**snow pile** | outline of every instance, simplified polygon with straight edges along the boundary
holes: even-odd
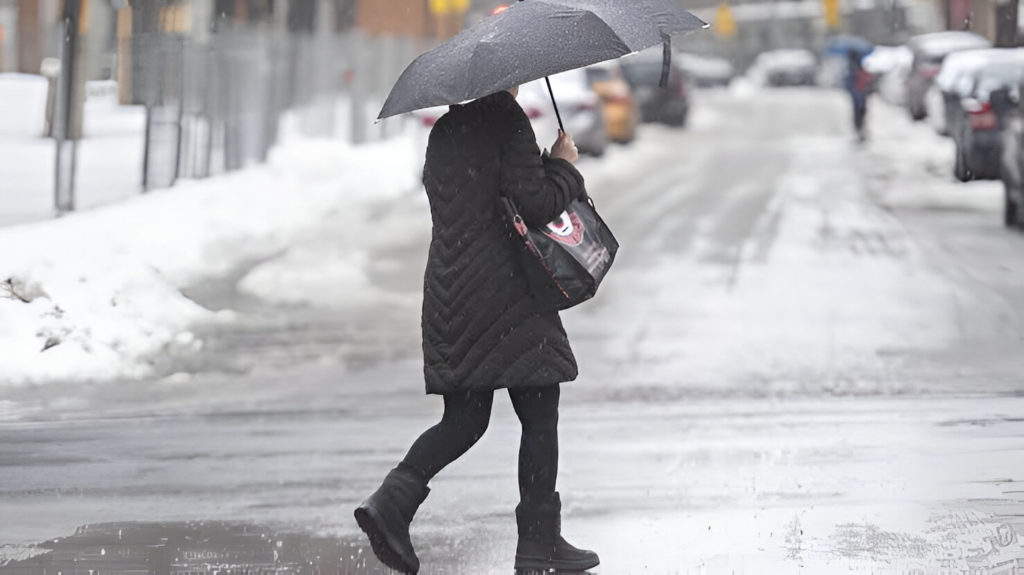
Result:
[[[0,115],[0,136],[35,137],[43,136],[46,114],[47,80],[41,76],[25,74],[0,74],[0,102],[4,102],[4,113]]]
[[[215,315],[183,296],[180,290],[205,277],[226,273],[243,262],[281,252],[330,217],[342,214],[351,220],[364,216],[374,201],[393,197],[417,185],[413,166],[416,148],[408,139],[399,139],[358,148],[331,141],[298,141],[275,150],[268,164],[204,181],[185,182],[172,189],[138,197],[123,203],[54,221],[0,230],[5,256],[0,262],[0,384],[59,379],[95,379],[142,376],[152,371],[152,357],[178,346],[199,346],[187,327],[194,322],[217,319]],[[357,254],[336,265],[353,269],[331,269],[332,278],[353,278],[345,285],[357,287],[362,261]],[[276,277],[273,290],[286,291],[288,282]]]
[[[963,183],[953,180],[955,145],[952,139],[938,135],[929,124],[911,121],[905,109],[894,107],[874,98],[869,113],[869,141],[867,146],[868,160],[862,168],[873,180],[870,190],[884,207],[951,211],[997,212],[1002,209],[1002,187],[999,181],[978,181]]]
[[[327,307],[342,305],[371,305],[376,302],[367,272],[368,258],[366,252],[345,250],[344,246],[326,245],[310,242],[309,244],[297,246],[282,256],[254,268],[239,283],[238,290],[270,302],[289,304],[304,304]]]

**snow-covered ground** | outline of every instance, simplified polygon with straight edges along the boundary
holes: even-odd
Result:
[[[280,253],[328,216],[357,224],[375,202],[392,198],[416,186],[414,142],[404,137],[358,148],[328,140],[295,141],[274,151],[268,164],[203,181],[182,182],[177,187],[55,220],[0,229],[0,244],[7,246],[0,267],[0,349],[4,350],[0,384],[59,379],[95,379],[143,376],[151,372],[148,357],[176,346],[199,346],[188,328],[197,321],[231,321],[230,313],[217,318],[185,297],[180,290],[201,279],[225,273],[244,262]],[[302,287],[302,276],[283,276],[270,269],[246,279],[245,289],[284,301]],[[347,252],[329,266],[332,278],[353,289],[359,286],[360,267],[365,264],[358,241],[337,249]],[[303,258],[300,252],[287,257]]]
[[[52,215],[56,148],[53,139],[44,138],[47,81],[40,76],[17,74],[0,74],[0,99],[4,113],[0,120],[0,225],[44,219]],[[83,111],[83,137],[78,146],[76,206],[82,210],[137,195],[141,188],[143,160],[143,138],[145,126],[145,110],[138,106],[122,106],[117,103],[116,84],[111,82],[92,82],[87,85],[87,96]]]
[[[424,230],[369,217],[374,206],[405,193],[425,212],[424,197],[414,193],[424,140],[419,129],[409,135],[357,148],[336,141],[292,139],[274,151],[268,165],[202,181],[186,181],[175,188],[57,220],[0,229],[0,243],[17,247],[0,264],[0,347],[6,350],[0,380],[4,384],[61,379],[138,378],[152,373],[153,355],[202,346],[190,330],[194,324],[233,320],[230,310],[215,315],[181,294],[190,285],[262,259],[239,281],[238,290],[272,303],[359,307],[388,297],[367,280],[368,250]],[[945,324],[941,314],[925,319],[915,316],[907,299],[934,298],[936,310],[952,295],[937,281],[904,282],[907,260],[916,258],[912,244],[888,245],[885,237],[869,232],[884,215],[864,208],[843,140],[818,138],[790,144],[800,147],[756,225],[760,232],[788,236],[766,269],[756,241],[746,243],[734,257],[744,276],[725,295],[699,286],[719,281],[717,269],[696,266],[688,277],[704,277],[689,300],[663,302],[667,307],[689,306],[693,318],[714,318],[701,338],[725,338],[730,355],[716,358],[686,342],[683,349],[662,348],[680,340],[656,337],[645,349],[653,362],[673,357],[710,382],[740,354],[771,363],[843,371],[843,361],[870,357],[879,346],[896,345],[912,332],[918,341],[941,343]],[[869,176],[895,183],[877,187],[880,201],[904,206],[924,202],[956,208],[992,208],[998,199],[993,183],[955,184],[947,177],[952,145],[923,125],[910,123],[901,111],[878,103],[872,110]],[[595,190],[606,186],[661,143],[655,138],[626,149],[614,148],[603,161],[586,163],[583,169]],[[691,130],[712,134],[724,119],[721,107],[697,106]],[[837,308],[836,292],[843,289],[851,266],[866,266],[856,295]],[[762,96],[745,87],[704,97],[729,97],[744,106]],[[635,282],[667,282],[679,270],[654,266]],[[797,309],[818,314],[819,322],[788,324],[784,318]],[[642,338],[626,331],[620,353],[634,353]],[[863,259],[863,252],[900,250],[898,259]],[[741,318],[742,328],[720,333],[723,317]],[[716,247],[697,244],[697,259],[716,258]],[[657,190],[652,210],[671,197]],[[642,329],[656,333],[659,322],[653,317]],[[715,228],[714,216],[707,216],[697,227]],[[894,299],[892,287],[906,284],[905,294]],[[858,335],[857,325],[885,329]],[[746,202],[741,193],[731,200],[736,206]],[[832,348],[809,354],[807,346]],[[794,351],[784,358],[777,355],[781,348]],[[783,338],[788,346],[766,346]],[[666,330],[679,329],[667,318]],[[829,230],[818,229],[822,216]],[[820,334],[807,326],[824,326]],[[834,365],[819,365],[826,356]]]
[[[843,94],[812,90],[762,90],[741,86],[696,94],[693,121],[685,131],[645,125],[636,143],[581,166],[601,213],[623,243],[615,268],[595,300],[562,314],[582,371],[578,381],[562,386],[560,484],[567,537],[602,554],[602,573],[813,573],[904,574],[985,568],[1021,557],[1022,402],[1023,265],[1024,237],[1000,226],[997,183],[953,184],[948,143],[895,109],[872,106],[870,141],[856,144]],[[357,164],[419,162],[395,144],[344,151],[344,160],[322,161],[335,144],[300,142],[281,148],[270,166],[81,215],[91,231],[138,213],[139,257],[164,257],[162,293],[144,276],[150,292],[193,309],[176,291],[196,278],[228,276],[219,297],[196,317],[215,326],[200,354],[254,356],[253,369],[212,369],[129,382],[56,382],[3,388],[0,517],[23,517],[17,524],[0,521],[0,543],[26,544],[73,532],[77,525],[107,521],[237,521],[261,531],[280,525],[327,535],[345,547],[341,573],[380,573],[350,512],[441,411],[440,398],[423,398],[417,303],[430,218],[413,176],[382,172],[373,197],[392,182],[408,182],[408,194],[369,202],[367,189],[343,197]],[[490,429],[473,451],[438,475],[412,529],[425,573],[508,573],[515,544],[517,418],[500,393]],[[205,216],[183,235],[215,236],[206,255],[159,243],[175,232],[156,215],[181,209],[179,195],[214,197],[212,184],[224,195],[210,210],[245,210],[232,187],[259,186],[258,208],[238,214],[251,224],[239,242],[223,242],[228,217]],[[319,217],[280,202],[270,190],[291,181],[281,195],[323,194]]]

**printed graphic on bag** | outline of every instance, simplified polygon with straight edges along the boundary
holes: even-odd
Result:
[[[564,211],[558,218],[547,224],[544,234],[557,241],[567,245],[574,246],[579,245],[583,239],[584,227],[578,215],[574,212]]]
[[[583,255],[587,271],[592,275],[603,275],[604,268],[611,261],[611,256],[607,248],[599,244],[594,243],[588,246]]]

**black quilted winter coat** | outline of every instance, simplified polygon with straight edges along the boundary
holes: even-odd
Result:
[[[529,120],[510,92],[502,92],[462,105],[453,106],[436,124],[430,134],[423,179],[430,206],[433,228],[425,274],[422,319],[425,384],[427,393],[438,394],[550,385],[576,379],[577,365],[557,312],[540,310],[532,297],[499,198],[500,192],[514,199],[527,225],[543,225],[555,219],[574,198],[585,196],[584,179],[571,164],[561,159],[542,158]]]

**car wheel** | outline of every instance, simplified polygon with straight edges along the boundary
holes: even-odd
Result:
[[[671,127],[678,128],[685,127],[686,121],[686,114],[676,114],[671,116],[670,116],[665,120],[665,124]]]
[[[1004,182],[1004,226],[1009,227],[1018,227],[1022,224],[1020,211],[1011,189],[1009,185]]]
[[[969,182],[971,174],[967,166],[967,160],[961,147],[957,144],[955,153],[954,176],[959,182]]]

